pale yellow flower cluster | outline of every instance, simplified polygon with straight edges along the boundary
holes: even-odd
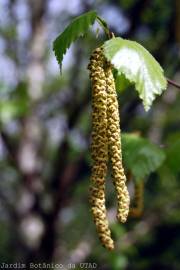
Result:
[[[93,163],[92,169],[91,184],[91,189],[90,200],[92,208],[92,212],[97,229],[99,237],[102,243],[106,248],[110,250],[114,249],[114,246],[106,215],[105,198],[105,179],[107,171],[108,150],[107,137],[107,99],[106,82],[104,68],[104,58],[101,49],[97,48],[94,52],[91,57],[89,66],[92,83],[92,143],[91,148]]]
[[[121,222],[126,222],[129,210],[129,206],[130,202],[129,195],[126,185],[126,177],[124,173],[124,169],[122,163],[121,143],[120,122],[119,112],[118,107],[118,103],[115,86],[114,79],[111,66],[107,64],[105,71],[108,97],[107,105],[107,120],[108,118],[107,133],[108,138],[109,156],[111,161],[112,167],[112,172],[113,182],[116,190],[117,196],[118,207],[117,214],[117,219]]]
[[[91,148],[93,163],[92,169],[90,201],[94,220],[100,240],[105,247],[110,250],[114,249],[114,245],[106,216],[105,197],[105,180],[107,172],[107,166],[108,158],[109,156],[112,166],[112,171],[113,181],[117,194],[118,207],[117,216],[118,220],[122,222],[126,221],[129,209],[129,196],[127,188],[125,184],[126,180],[122,164],[121,143],[119,121],[119,115],[118,104],[113,76],[111,67],[105,59],[101,48],[97,48],[91,56],[88,68],[90,71],[90,76],[92,83],[92,141]]]

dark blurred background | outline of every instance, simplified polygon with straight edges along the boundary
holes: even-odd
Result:
[[[180,0],[123,0],[115,1],[73,0],[69,1],[61,0],[0,0],[0,7],[0,263],[28,262],[51,262],[63,264],[63,269],[68,269],[68,263],[74,263],[77,269],[91,269],[78,264],[84,262],[96,263],[99,270],[121,269],[140,270],[159,269],[180,270],[180,167],[180,91],[169,84],[168,90],[154,102],[153,108],[146,114],[142,104],[132,86],[120,92],[119,97],[121,116],[121,127],[124,132],[138,132],[143,136],[165,149],[171,146],[170,151],[171,157],[155,172],[145,179],[145,211],[140,219],[129,219],[124,226],[115,222],[115,193],[110,185],[107,190],[107,205],[111,227],[117,248],[112,252],[106,251],[99,242],[89,209],[88,196],[91,163],[89,149],[91,122],[91,93],[87,67],[89,57],[92,50],[106,40],[102,33],[96,38],[97,24],[84,38],[80,38],[68,51],[63,62],[62,76],[52,50],[52,42],[56,37],[75,16],[92,9],[97,10],[100,16],[104,18],[115,35],[134,40],[140,43],[148,49],[164,68],[166,76],[180,83]]]

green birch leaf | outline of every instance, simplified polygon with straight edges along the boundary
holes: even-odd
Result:
[[[156,96],[161,94],[165,90],[167,86],[167,82],[163,72],[162,68],[152,55],[142,46],[136,42],[124,39],[118,37],[112,39],[105,42],[103,46],[104,50],[104,54],[108,61],[110,61],[114,67],[118,70],[118,74],[124,74],[129,81],[135,84],[135,87],[138,92],[139,96],[143,101],[143,104],[146,111],[151,107],[152,103]]]
[[[123,133],[122,136],[122,145],[123,161],[125,165],[126,168],[131,171],[133,175],[137,180],[142,179],[146,176],[148,176],[150,173],[155,171],[161,166],[165,159],[165,154],[163,150],[161,148],[147,140],[135,134],[131,134]]]
[[[61,70],[63,57],[67,50],[74,41],[81,36],[83,36],[88,30],[90,26],[94,24],[95,20],[97,17],[97,13],[94,11],[90,11],[74,19],[60,35],[54,40],[53,45],[53,49]]]

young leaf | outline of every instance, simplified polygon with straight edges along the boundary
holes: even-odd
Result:
[[[118,37],[107,41],[103,44],[104,50],[104,55],[112,64],[118,71],[119,74],[124,74],[129,81],[135,83],[135,87],[138,92],[140,97],[143,101],[143,104],[146,111],[149,109],[156,95],[160,95],[167,86],[167,82],[163,74],[163,70],[159,64],[147,50],[142,46],[136,42],[123,39]]]
[[[149,174],[157,169],[163,162],[165,158],[165,155],[163,150],[161,149],[156,145],[143,138],[142,138],[135,134],[128,134],[124,133],[122,136],[122,146],[123,160],[125,165],[127,169],[131,171],[133,175],[136,179],[142,179]]]
[[[73,20],[61,34],[57,37],[53,43],[53,49],[61,70],[63,57],[66,52],[66,50],[70,47],[71,43],[75,41],[78,37],[83,36],[88,30],[90,26],[94,23],[97,16],[97,14],[95,11],[92,11],[85,13],[82,15]]]

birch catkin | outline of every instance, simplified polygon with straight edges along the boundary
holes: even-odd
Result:
[[[92,209],[92,213],[99,237],[102,243],[107,249],[111,250],[115,247],[113,241],[111,238],[111,233],[109,228],[108,221],[106,216],[105,197],[105,179],[107,171],[108,150],[107,135],[107,101],[106,82],[104,70],[104,57],[101,48],[97,48],[93,53],[91,57],[89,66],[88,67],[90,71],[90,76],[92,83],[92,143],[91,148],[93,163],[92,169],[90,201]]]
[[[116,191],[118,204],[117,217],[120,222],[125,222],[127,218],[129,210],[129,194],[126,185],[126,179],[122,163],[121,142],[118,104],[114,80],[112,72],[111,66],[105,59],[101,48],[97,48],[91,56],[90,63],[88,67],[90,71],[90,76],[92,83],[92,141],[91,148],[93,163],[92,170],[90,194],[90,201],[94,220],[100,240],[107,249],[112,250],[114,246],[106,215],[105,200],[105,179],[107,171],[107,166],[108,158],[109,156],[112,166],[112,171],[113,181]]]
[[[117,214],[117,219],[121,222],[125,222],[127,218],[129,210],[129,202],[130,204],[129,194],[126,185],[126,178],[123,167],[122,162],[121,143],[120,122],[118,106],[118,102],[116,92],[113,74],[112,73],[112,69],[110,64],[107,64],[105,70],[106,81],[107,89],[107,117],[108,121],[107,128],[108,144],[109,154],[112,166],[112,173],[113,181],[117,194],[118,207]]]
[[[129,216],[134,217],[139,217],[141,216],[143,212],[144,200],[144,180],[143,182],[142,180],[134,184],[134,206],[130,207]]]

